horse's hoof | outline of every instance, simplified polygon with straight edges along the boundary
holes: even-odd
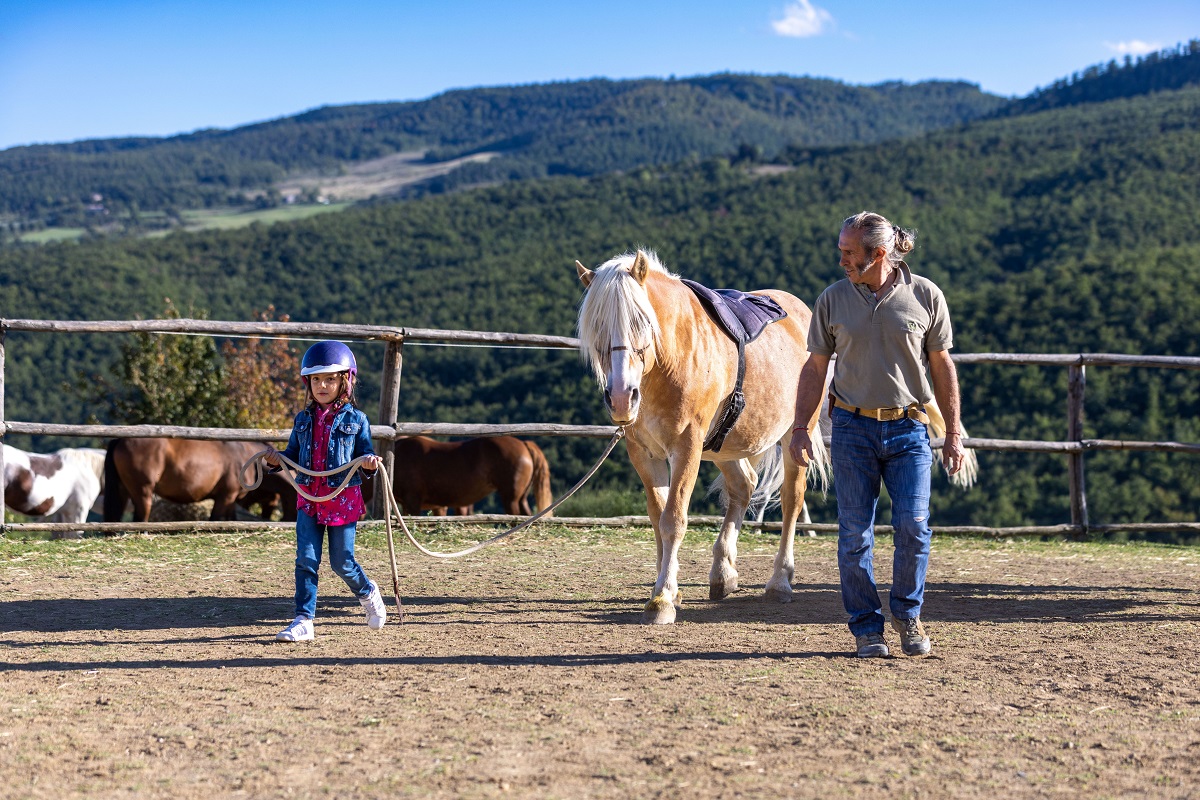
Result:
[[[791,587],[787,585],[786,589],[778,587],[768,586],[764,592],[764,599],[784,604],[793,602],[793,593]]]
[[[710,583],[709,592],[709,596],[710,600],[721,600],[737,591],[739,587],[736,578],[730,581]]]
[[[643,619],[644,624],[671,624],[675,622],[676,616],[676,606],[666,599],[664,595],[660,594],[647,603],[644,608]]]
[[[739,575],[736,570],[727,566],[723,568],[714,567],[710,572],[709,578],[710,582],[709,600],[720,600],[736,592],[739,587]]]

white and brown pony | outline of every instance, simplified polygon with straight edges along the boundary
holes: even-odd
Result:
[[[703,447],[735,386],[738,369],[737,346],[710,318],[695,293],[662,266],[653,253],[640,252],[614,257],[593,271],[576,262],[578,275],[587,289],[579,310],[578,331],[582,350],[601,385],[612,422],[625,427],[628,455],[645,488],[649,516],[655,532],[658,575],[642,618],[647,623],[672,623],[680,602],[678,552],[686,531],[688,507],[702,460],[714,461],[723,476],[725,513],[714,547],[709,579],[710,598],[719,599],[738,589],[737,538],[752,496],[780,494],[784,527],[765,595],[786,603],[792,599],[793,547],[796,524],[802,509],[808,469],[793,462],[786,446],[791,436],[801,370],[808,357],[806,341],[811,311],[795,296],[774,289],[754,292],[775,299],[788,316],[770,324],[745,349],[744,410],[716,453]],[[814,435],[816,461],[810,466],[824,489],[828,478],[829,460],[820,436]],[[807,423],[811,433],[817,426],[817,414]]]
[[[51,522],[81,523],[86,521],[88,513],[97,503],[103,489],[103,470],[105,450],[90,448],[65,448],[49,454],[30,453],[4,444],[4,496],[6,507],[27,516],[46,519]]]

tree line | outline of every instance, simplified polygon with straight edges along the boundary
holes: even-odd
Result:
[[[561,175],[588,176],[741,152],[741,158],[774,158],[782,149],[857,145],[926,134],[989,116],[1018,116],[1051,109],[1183,88],[1200,82],[1200,39],[1140,57],[1094,65],[1011,102],[963,82],[936,81],[853,86],[829,79],[723,74],[675,80],[596,80],[450,91],[423,101],[329,106],[292,116],[229,130],[211,129],[168,138],[136,137],[20,147],[0,151],[0,234],[0,245],[21,231],[50,226],[133,233],[181,219],[182,210],[271,205],[280,200],[274,184],[297,173],[335,176],[351,164],[406,150],[424,150],[427,161],[438,162],[482,152],[498,153],[500,158],[470,162],[408,191],[418,193],[454,191],[486,183]]]
[[[328,106],[294,116],[229,130],[208,130],[167,138],[130,138],[20,147],[0,151],[0,214],[23,224],[88,225],[121,215],[135,231],[137,214],[251,204],[284,176],[313,172],[335,175],[347,165],[402,151],[426,150],[429,161],[440,161],[486,150],[502,156],[485,164],[470,164],[429,184],[423,191],[444,191],[485,182],[562,174],[587,175],[727,153],[745,142],[772,156],[793,141],[813,145],[873,142],[959,124],[994,111],[1004,100],[957,81],[853,86],[826,79],[726,74],[679,80],[597,80],[451,91],[420,102]]]

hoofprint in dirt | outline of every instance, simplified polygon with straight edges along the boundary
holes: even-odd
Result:
[[[798,540],[795,603],[780,606],[760,599],[776,545],[769,535],[744,534],[741,550],[742,591],[721,603],[705,599],[712,531],[692,531],[684,547],[684,605],[673,627],[638,624],[655,570],[650,531],[534,529],[503,545],[448,563],[400,550],[407,622],[370,632],[358,604],[324,564],[315,642],[278,645],[273,636],[291,617],[293,543],[289,534],[149,536],[35,542],[0,540],[0,794],[6,797],[126,796],[179,798],[308,796],[367,797],[858,797],[1200,797],[1200,592],[1200,551],[1178,547],[935,539],[925,619],[934,643],[931,658],[854,659],[837,589],[835,543],[829,538]],[[359,559],[382,587],[390,583],[386,544],[377,529],[360,534]],[[449,527],[419,534],[444,550],[493,532]]]

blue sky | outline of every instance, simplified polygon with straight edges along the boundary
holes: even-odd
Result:
[[[426,98],[450,89],[592,78],[683,77],[725,71],[834,78],[855,85],[892,80],[963,79],[1000,95],[1022,95],[1090,65],[1166,47],[1200,36],[1200,2],[1164,0],[1066,2],[1013,0],[1009,2],[842,0],[606,0],[599,2],[493,0],[358,0],[342,3],[287,0],[0,0],[0,149],[22,144],[130,135],[168,135],[208,127],[226,128],[296,113],[323,105]]]

